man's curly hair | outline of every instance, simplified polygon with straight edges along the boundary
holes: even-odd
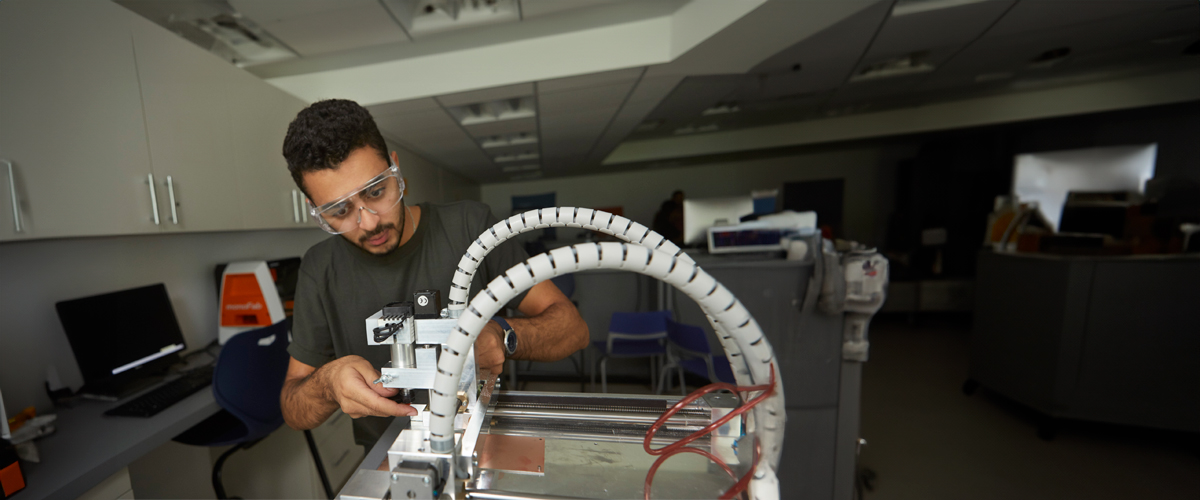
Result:
[[[342,99],[330,99],[317,102],[299,112],[288,128],[282,151],[294,182],[307,195],[303,180],[304,172],[336,168],[355,150],[365,146],[372,147],[387,162],[387,146],[370,113],[356,102]]]

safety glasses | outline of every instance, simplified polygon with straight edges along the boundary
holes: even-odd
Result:
[[[400,177],[398,167],[393,165],[360,187],[340,199],[315,207],[310,200],[306,200],[309,207],[309,213],[314,216],[321,228],[332,234],[340,234],[353,230],[361,223],[361,212],[365,210],[376,215],[387,211],[399,204],[403,196],[404,182]]]

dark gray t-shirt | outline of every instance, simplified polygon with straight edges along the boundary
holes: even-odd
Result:
[[[360,355],[378,369],[390,363],[390,349],[385,346],[368,346],[364,320],[390,302],[412,300],[413,291],[428,289],[440,290],[443,307],[447,306],[452,276],[469,245],[483,232],[498,222],[487,206],[478,202],[465,201],[446,204],[420,204],[421,220],[410,240],[388,255],[378,256],[365,251],[340,236],[335,235],[311,247],[303,257],[296,290],[290,355],[302,363],[318,368],[333,359],[348,355]],[[529,258],[519,244],[510,242],[497,246],[482,262],[472,282],[472,296],[498,275]],[[376,441],[390,422],[390,418],[364,417],[354,421],[356,441],[369,446]],[[521,293],[508,304],[515,309],[526,295]]]

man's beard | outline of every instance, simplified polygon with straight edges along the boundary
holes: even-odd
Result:
[[[405,210],[401,209],[401,219],[395,244],[389,247],[383,247],[381,251],[377,252],[368,250],[368,241],[378,235],[390,229],[396,229],[397,225],[392,223],[388,223],[380,225],[374,230],[359,237],[358,242],[358,246],[364,250],[375,255],[381,256],[390,254],[398,248],[403,235],[403,231],[406,220]]]
[[[359,236],[359,247],[365,252],[375,255],[385,255],[396,251],[396,248],[400,248],[400,242],[404,236],[404,221],[406,223],[407,207],[401,202],[400,219],[400,229],[396,230],[396,245],[389,247],[383,247],[383,252],[376,252],[368,251],[367,246],[367,242],[387,230],[396,228],[396,224],[389,223],[381,224],[375,229],[369,233]]]

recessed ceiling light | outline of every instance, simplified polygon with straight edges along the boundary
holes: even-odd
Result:
[[[518,161],[535,160],[539,158],[539,154],[531,151],[527,151],[523,153],[504,155],[494,157],[494,161],[498,163],[514,162]]]
[[[534,163],[529,164],[519,165],[511,165],[502,167],[502,172],[507,173],[513,173],[533,171],[540,169],[540,164]]]
[[[1038,69],[1042,69],[1051,67],[1063,60],[1071,54],[1071,49],[1068,47],[1061,47],[1045,51],[1030,61],[1029,68]]]
[[[511,98],[451,107],[447,109],[463,126],[533,117],[537,115],[533,96],[524,96],[526,97]]]
[[[702,112],[702,116],[708,116],[712,115],[734,113],[740,111],[741,109],[736,103],[730,102],[719,102],[714,105],[706,109]]]
[[[928,52],[922,51],[872,64],[865,67],[850,78],[850,82],[855,82],[910,75],[933,71],[935,67],[923,60],[928,56]]]
[[[646,121],[640,124],[635,128],[634,132],[646,132],[651,131],[656,129],[664,123],[664,120],[660,119],[656,120]]]

